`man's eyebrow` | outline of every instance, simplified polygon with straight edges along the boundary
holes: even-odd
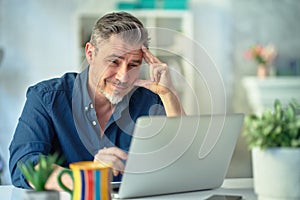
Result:
[[[142,62],[142,60],[138,59],[139,60],[131,60],[131,62],[139,64],[143,63]]]
[[[116,58],[123,59],[124,61],[125,57],[115,54],[111,54],[113,55],[108,56],[108,58]],[[142,62],[142,60],[138,59],[134,60],[131,60],[131,62],[141,64]]]
[[[111,54],[113,55],[108,56],[108,58],[115,58],[126,59],[124,57],[116,54]]]

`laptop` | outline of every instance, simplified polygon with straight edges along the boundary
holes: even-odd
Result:
[[[142,117],[137,120],[122,180],[118,192],[112,192],[113,198],[126,198],[141,197],[194,191],[214,189],[221,186],[226,175],[239,134],[240,134],[244,116],[243,114],[218,114],[214,115],[184,116],[177,117],[153,116]],[[112,183],[114,188],[116,183]]]

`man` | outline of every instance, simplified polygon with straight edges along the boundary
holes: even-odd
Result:
[[[121,179],[120,174],[124,169],[135,122],[138,117],[146,115],[160,115],[175,116],[183,114],[183,110],[178,99],[170,77],[168,66],[153,55],[148,49],[148,34],[140,21],[130,14],[123,12],[108,14],[99,19],[93,29],[90,42],[86,43],[85,52],[87,61],[89,65],[81,74],[68,73],[60,78],[44,81],[33,86],[28,89],[26,102],[10,146],[10,170],[13,184],[18,187],[29,188],[30,184],[25,180],[17,166],[18,161],[26,162],[28,159],[36,164],[39,154],[47,155],[58,151],[64,156],[65,161],[61,166],[57,166],[54,172],[46,184],[46,188],[59,190],[56,178],[57,173],[64,167],[68,167],[69,163],[86,160],[93,160],[97,162],[109,162],[113,164],[114,181]],[[149,66],[150,80],[139,80],[138,76],[143,59]],[[67,176],[63,178],[65,185],[72,187],[71,178]]]

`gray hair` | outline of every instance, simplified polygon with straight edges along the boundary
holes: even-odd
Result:
[[[143,26],[142,22],[132,15],[126,12],[117,12],[111,13],[105,15],[99,19],[94,26],[92,32],[90,41],[96,48],[97,53],[97,46],[101,41],[109,39],[113,35],[117,35],[121,38],[126,42],[133,44],[142,44],[148,48],[148,42],[149,42],[147,30]]]

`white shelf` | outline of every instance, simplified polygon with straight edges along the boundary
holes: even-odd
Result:
[[[300,77],[288,76],[290,77],[269,77],[265,78],[249,77],[245,77],[242,81],[243,85],[246,90],[247,95],[249,103],[252,109],[256,113],[262,113],[263,110],[267,108],[273,108],[274,100],[279,99],[283,104],[287,104],[292,98],[300,99]]]

